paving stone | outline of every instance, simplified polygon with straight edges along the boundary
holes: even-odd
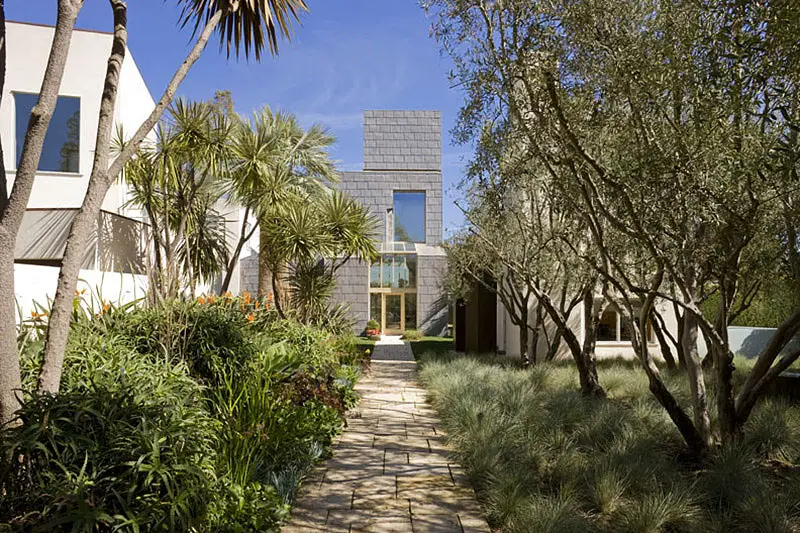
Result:
[[[410,515],[407,507],[405,510],[401,509],[391,510],[383,510],[379,513],[375,513],[368,510],[329,511],[326,526],[330,527],[332,531],[338,528],[347,527],[351,531],[384,531],[383,526],[391,523],[395,529],[392,531],[404,531],[413,532]],[[408,525],[408,529],[398,529],[406,524]]]
[[[457,513],[449,513],[451,514],[431,515],[412,515],[412,525],[414,533],[462,533],[462,528]]]
[[[430,452],[424,452],[410,453],[408,454],[409,464],[420,465],[448,465],[451,461],[448,451],[437,450]]]
[[[474,514],[465,512],[459,512],[459,521],[460,521],[463,533],[490,533],[491,530],[485,520],[481,517],[479,513]]]
[[[347,415],[347,426],[343,434],[335,441],[332,458],[312,471],[301,487],[292,520],[281,531],[301,533],[314,531],[345,532],[450,533],[489,533],[489,529],[464,471],[453,463],[436,414],[425,401],[425,391],[415,384],[416,365],[407,344],[391,345],[386,360],[374,359],[381,351],[377,344],[370,375],[356,386],[361,398],[359,405]]]
[[[316,487],[310,490],[302,491],[298,494],[296,509],[310,511],[316,511],[320,515],[330,509],[349,509],[352,507],[353,491],[351,488],[338,484],[325,484],[320,487]]]

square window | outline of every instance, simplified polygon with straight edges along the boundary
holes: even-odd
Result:
[[[80,98],[73,97],[59,96],[46,133],[38,167],[39,171],[49,171],[75,173],[79,173],[80,125]],[[38,94],[14,93],[14,100],[16,111],[16,146],[17,166],[21,155],[29,119],[32,110],[38,100]]]

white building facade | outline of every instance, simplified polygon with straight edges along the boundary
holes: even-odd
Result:
[[[99,111],[108,58],[112,44],[113,34],[76,29],[73,35],[57,103],[45,140],[39,167],[17,242],[15,254],[15,297],[25,317],[35,302],[44,306],[55,291],[58,271],[71,221],[81,205],[87,189],[92,168]],[[138,211],[127,207],[128,189],[121,180],[112,185],[105,199],[92,241],[88,246],[79,288],[112,301],[126,301],[143,296],[146,290],[144,271],[146,226],[141,222]],[[37,100],[48,59],[54,32],[54,27],[10,21],[6,23],[7,65],[5,85],[0,106],[0,130],[8,191],[12,188],[31,109]],[[137,129],[154,108],[154,102],[131,53],[128,49],[122,67],[115,113],[115,128],[120,127],[129,134]]]

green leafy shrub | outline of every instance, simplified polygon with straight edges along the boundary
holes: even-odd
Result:
[[[364,357],[351,335],[340,335],[278,318],[267,302],[244,298],[205,298],[148,309],[107,307],[97,312],[76,313],[68,344],[60,395],[54,397],[32,394],[41,357],[41,324],[27,324],[20,337],[26,402],[21,415],[22,425],[5,428],[0,446],[0,528],[102,531],[108,530],[250,532],[275,530],[287,516],[298,484],[316,461],[325,455],[334,435],[342,429],[344,410],[357,400],[353,391]]]
[[[380,330],[380,325],[377,320],[371,319],[367,321],[365,329],[368,331],[373,330]]]
[[[119,314],[119,318],[109,329],[120,333],[131,339],[138,351],[145,353],[160,353],[185,360],[189,365],[193,375],[205,381],[213,381],[224,369],[241,366],[257,351],[258,345],[250,331],[257,319],[259,326],[277,320],[277,313],[261,306],[256,310],[253,303],[221,297],[213,300],[201,299],[197,302],[169,302],[159,307],[137,309],[125,314]]]
[[[218,533],[241,533],[271,531],[277,530],[281,522],[289,517],[289,506],[282,500],[273,486],[260,483],[251,483],[244,486],[223,481],[215,487],[216,498],[210,502],[205,524],[202,530]]]
[[[413,341],[421,340],[425,336],[418,330],[414,329],[410,329],[405,331],[402,338],[406,340]]]
[[[21,528],[36,526],[47,529],[99,530],[119,528],[169,531],[191,527],[204,515],[214,474],[213,459],[218,425],[203,408],[202,387],[190,378],[186,366],[163,359],[143,357],[117,339],[107,340],[84,331],[72,341],[66,368],[64,392],[55,397],[34,395],[26,401],[20,413],[22,424],[5,428],[0,443],[2,454],[0,504],[0,521]]]

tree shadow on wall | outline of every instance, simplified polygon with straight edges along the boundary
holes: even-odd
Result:
[[[434,301],[423,318],[422,323],[422,330],[425,335],[430,336],[446,336],[448,332],[449,320],[449,312],[450,300],[446,296],[442,294]]]

